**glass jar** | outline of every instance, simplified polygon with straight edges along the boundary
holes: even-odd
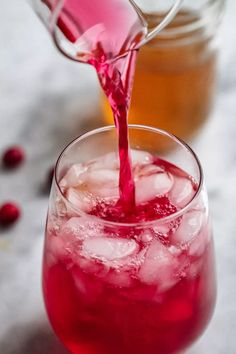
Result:
[[[141,49],[138,57],[128,123],[143,124],[154,126],[167,130],[184,139],[189,139],[195,135],[209,116],[212,106],[215,92],[216,82],[217,45],[216,34],[224,9],[225,0],[201,0],[195,1],[185,0],[181,10],[171,24],[166,27],[158,36]],[[145,15],[151,27],[155,26],[165,14],[159,12]],[[107,124],[113,121],[111,110],[105,97],[102,97],[102,105]]]

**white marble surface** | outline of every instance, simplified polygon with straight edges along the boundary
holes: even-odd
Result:
[[[43,306],[40,284],[41,261],[44,227],[47,205],[47,195],[42,194],[42,185],[48,167],[52,165],[61,149],[74,137],[89,127],[92,118],[98,115],[98,96],[96,76],[90,68],[67,61],[56,52],[42,26],[24,1],[1,1],[0,24],[0,152],[6,146],[17,143],[21,144],[27,152],[27,161],[16,173],[7,173],[0,170],[0,201],[11,199],[23,206],[23,217],[17,225],[8,231],[0,232],[0,354],[64,354],[65,352],[54,336],[47,322]],[[228,0],[226,13],[221,31],[222,47],[219,70],[220,77],[219,86],[215,107],[212,117],[201,136],[193,145],[201,160],[204,167],[214,224],[218,272],[218,300],[214,318],[205,334],[189,352],[191,354],[236,354],[236,275],[236,224],[235,211],[236,189],[236,66],[235,24],[236,8],[236,0]],[[97,119],[96,125],[102,125]]]

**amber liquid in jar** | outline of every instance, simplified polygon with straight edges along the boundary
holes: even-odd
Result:
[[[197,29],[189,30],[189,25],[195,24],[199,19],[194,12],[182,10],[163,34],[153,40],[142,48],[139,53],[137,63],[129,117],[129,124],[143,124],[160,128],[168,131],[184,139],[188,139],[194,136],[207,119],[211,110],[214,96],[216,77],[216,50],[213,45],[213,38],[207,34],[206,29],[199,27]],[[112,113],[105,97],[102,97],[102,104],[105,115],[106,122],[110,124],[113,123]],[[155,23],[161,16],[156,14],[148,15],[149,23]]]

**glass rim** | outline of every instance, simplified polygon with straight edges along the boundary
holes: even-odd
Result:
[[[132,223],[118,222],[106,220],[94,215],[88,214],[72,203],[66,198],[60,186],[58,175],[58,171],[65,152],[69,151],[69,149],[77,143],[93,135],[112,130],[116,130],[116,127],[113,125],[104,126],[99,128],[94,129],[88,132],[82,134],[77,137],[67,144],[60,154],[57,160],[55,165],[54,180],[57,188],[63,201],[70,206],[70,208],[78,214],[78,215],[83,216],[89,219],[103,224],[107,226],[144,228],[151,226],[165,223],[170,222],[186,213],[191,207],[196,199],[199,195],[202,190],[203,186],[203,182],[204,176],[202,167],[197,155],[187,143],[173,134],[161,129],[149,126],[142,125],[136,124],[129,124],[128,127],[130,129],[144,130],[158,134],[163,135],[171,139],[183,147],[187,151],[191,154],[196,163],[198,169],[199,175],[199,179],[198,186],[191,200],[183,207],[174,213],[159,219],[148,221],[136,222]]]

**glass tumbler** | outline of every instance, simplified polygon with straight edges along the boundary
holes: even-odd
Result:
[[[50,199],[46,229],[43,266],[43,289],[46,308],[51,324],[59,338],[73,354],[156,354],[178,353],[186,349],[203,333],[213,313],[216,294],[214,252],[206,191],[203,184],[203,173],[198,159],[190,147],[172,135],[160,130],[143,126],[129,126],[131,148],[140,152],[144,151],[184,171],[194,179],[196,187],[190,199],[185,199],[191,190],[191,182],[185,184],[181,173],[175,179],[171,190],[172,196],[181,207],[172,214],[152,221],[128,223],[107,220],[91,214],[85,206],[87,199],[78,200],[65,192],[65,182],[74,185],[78,177],[75,170],[79,167],[86,168],[95,162],[96,172],[104,173],[104,181],[96,188],[104,188],[109,171],[108,164],[114,165],[114,161],[107,154],[117,152],[117,140],[115,127],[108,126],[88,133],[78,138],[66,147],[58,159]],[[160,152],[164,141],[171,141],[174,149],[166,153]],[[86,193],[86,184],[82,192]],[[104,163],[107,168],[102,171]]]

